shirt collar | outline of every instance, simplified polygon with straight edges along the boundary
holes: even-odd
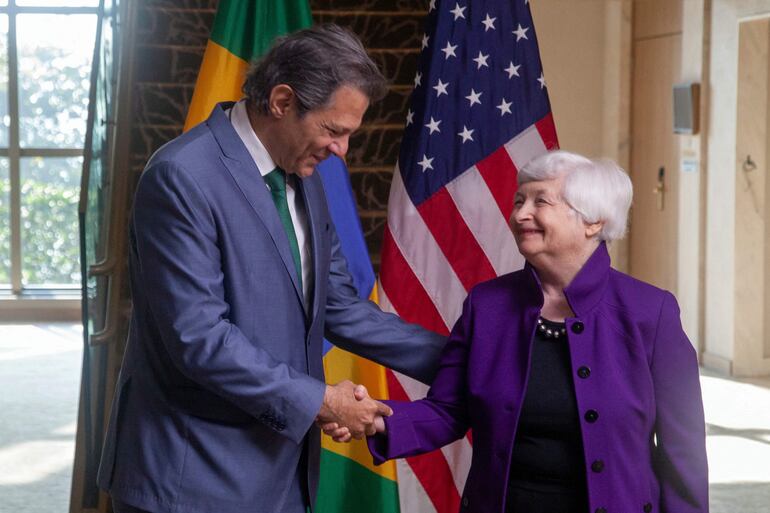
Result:
[[[276,164],[254,131],[249,120],[246,107],[246,100],[243,99],[234,104],[229,114],[234,128],[246,147],[249,153],[255,162],[262,176],[264,176],[276,168]]]

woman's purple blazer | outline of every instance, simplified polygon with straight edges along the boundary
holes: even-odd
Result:
[[[673,295],[612,269],[605,245],[601,244],[564,292],[575,315],[566,321],[574,387],[579,411],[590,513],[703,513],[709,510],[704,420],[696,354],[681,327],[678,306]],[[461,511],[499,513],[504,512],[509,468],[517,424],[527,384],[532,341],[543,302],[540,284],[533,268],[527,265],[524,269],[478,285],[470,293],[444,351],[437,376],[426,398],[415,402],[388,402],[396,412],[386,420],[387,434],[369,438],[369,447],[376,463],[431,451],[464,436],[469,428],[473,431],[473,458],[461,502]]]

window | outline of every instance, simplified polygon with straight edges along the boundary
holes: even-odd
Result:
[[[0,0],[0,290],[16,294],[66,289],[79,290],[80,277],[77,209],[87,115],[91,65],[98,14],[99,0]]]

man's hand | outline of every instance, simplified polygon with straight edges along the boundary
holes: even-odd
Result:
[[[352,438],[360,439],[385,430],[383,416],[388,416],[392,414],[392,410],[386,405],[370,398],[366,389],[363,385],[355,385],[351,382],[346,380],[335,385],[327,385],[323,404],[317,418],[317,424],[322,428],[324,432],[338,442],[348,442]]]

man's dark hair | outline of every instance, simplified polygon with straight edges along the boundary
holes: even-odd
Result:
[[[327,105],[333,93],[343,85],[352,87],[362,92],[371,102],[379,100],[387,93],[387,82],[373,61],[367,54],[360,40],[351,32],[335,24],[326,24],[310,27],[276,39],[270,50],[260,59],[253,62],[248,70],[242,90],[252,108],[260,114],[268,114],[270,93],[276,85],[285,84],[291,87],[296,94],[299,116]]]

